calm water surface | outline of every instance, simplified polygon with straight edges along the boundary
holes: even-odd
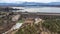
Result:
[[[21,9],[21,8],[25,10],[22,10],[22,12],[26,12],[24,11],[31,12],[42,12],[53,13],[60,13],[60,7],[17,7]]]

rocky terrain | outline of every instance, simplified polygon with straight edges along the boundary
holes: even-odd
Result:
[[[17,16],[17,17],[19,16],[15,13],[11,12],[0,12],[0,34],[1,34],[9,30],[9,28],[10,30],[12,26],[15,25],[18,20],[18,18],[14,18],[14,19],[12,18]]]

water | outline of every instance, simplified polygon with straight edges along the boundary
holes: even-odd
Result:
[[[26,11],[29,12],[42,12],[53,13],[60,13],[60,7],[19,7],[17,8],[23,9],[25,10],[18,10],[24,12]]]

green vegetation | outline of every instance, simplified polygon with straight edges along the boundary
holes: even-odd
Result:
[[[18,34],[40,34],[41,31],[39,27],[41,26],[38,24],[31,24],[33,25],[29,24],[25,24],[18,30],[19,31],[15,33]]]
[[[55,19],[60,19],[60,16],[45,16],[41,19],[47,20],[48,19],[52,19],[50,20]]]
[[[22,23],[24,22],[24,20],[20,20],[17,22]]]
[[[47,19],[47,21],[46,19],[44,23],[42,23],[43,27],[46,27],[48,29],[52,32],[58,32],[56,33],[60,32],[60,19]]]
[[[53,17],[47,19],[46,17],[45,20],[42,24],[42,26],[49,30],[51,32],[57,33],[60,34],[60,18],[59,17],[51,18]],[[33,25],[29,24],[25,24],[18,30],[19,31],[15,33],[17,34],[40,34],[41,32],[40,28],[39,30],[40,26],[40,23],[36,24],[31,24]]]

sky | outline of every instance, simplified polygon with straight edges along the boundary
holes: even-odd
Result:
[[[60,0],[0,0],[0,3],[15,3],[26,2],[37,2],[44,3],[55,2],[60,2]]]

